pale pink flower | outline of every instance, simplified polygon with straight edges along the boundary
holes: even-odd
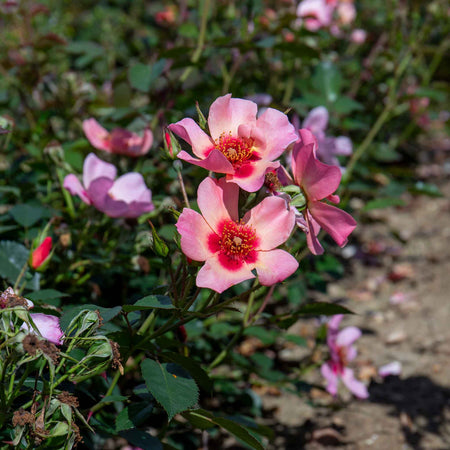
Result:
[[[64,188],[68,190],[72,195],[78,195],[86,204],[95,206],[99,210],[111,217],[135,218],[154,209],[151,192],[146,186],[142,175],[134,172],[123,175],[116,180],[117,169],[114,165],[104,162],[92,153],[85,158],[83,169],[83,185],[74,174],[66,175],[64,182]]]
[[[64,334],[60,327],[59,318],[55,316],[41,313],[34,313],[30,315],[32,320],[36,328],[30,327],[25,323],[20,327],[31,332],[40,334],[43,338],[57,345],[62,345],[62,338]]]
[[[132,157],[136,157],[144,155],[148,152],[153,142],[153,134],[150,129],[145,129],[143,137],[124,129],[116,128],[109,132],[100,125],[95,119],[91,118],[83,121],[83,130],[92,146],[98,149],[109,153],[120,154]]]
[[[351,39],[351,41],[357,44],[363,44],[366,40],[367,36],[367,32],[365,30],[361,29],[356,29],[352,31],[350,39]]]
[[[279,162],[274,160],[280,156],[286,148],[297,139],[294,127],[290,124],[286,115],[272,108],[268,108],[257,118],[257,105],[252,101],[241,99],[234,99],[228,94],[215,100],[210,108],[208,120],[210,136],[204,132],[194,120],[187,118],[169,126],[169,129],[191,145],[196,159],[183,150],[178,154],[178,158],[214,172],[226,174],[226,180],[234,182],[246,191],[251,192],[257,191],[263,185],[265,173],[279,166]]]
[[[326,0],[304,0],[299,3],[296,14],[304,24],[306,29],[310,31],[316,31],[321,28],[330,26],[333,16],[333,12],[335,7],[334,2],[330,2]]]
[[[285,200],[274,196],[268,197],[249,211],[239,220],[238,211],[239,187],[234,183],[229,183],[223,178],[218,181],[208,177],[198,187],[198,204],[201,214],[191,209],[185,208],[180,216],[176,225],[181,237],[181,248],[185,255],[192,260],[206,262],[197,274],[196,286],[208,288],[220,293],[232,286],[245,280],[255,278],[253,271],[255,269],[261,284],[268,286],[283,280],[295,272],[298,266],[296,259],[285,251],[276,248],[287,240],[293,228],[295,221],[294,213],[287,208]]]
[[[340,167],[340,163],[336,156],[337,155],[347,156],[351,155],[353,150],[351,140],[347,137],[342,136],[338,137],[326,136],[325,131],[327,129],[329,118],[328,110],[322,105],[311,110],[303,122],[303,128],[308,129],[317,139],[318,144],[315,149],[320,160],[327,164],[335,165]]]
[[[337,14],[338,22],[343,25],[349,25],[355,20],[356,16],[356,9],[354,5],[351,1],[340,1],[336,9]]]
[[[358,398],[367,398],[369,395],[366,386],[355,378],[353,370],[347,367],[348,363],[356,357],[357,351],[353,344],[361,335],[361,331],[355,327],[347,327],[339,331],[338,327],[343,317],[342,315],[335,315],[329,322],[327,328],[327,344],[329,348],[331,359],[321,366],[321,372],[327,383],[326,389],[333,397],[337,394],[339,378],[341,379],[346,387]]]
[[[338,167],[324,164],[317,159],[314,151],[317,141],[309,130],[299,129],[300,138],[293,148],[292,159],[292,168],[294,181],[301,189],[306,201],[306,207],[302,212],[303,216],[298,216],[297,223],[307,234],[307,245],[313,254],[323,254],[323,248],[317,238],[320,228],[324,229],[341,248],[347,243],[349,234],[355,229],[356,223],[350,214],[325,202],[327,200],[335,204],[339,203],[339,196],[333,194],[339,186],[341,178],[341,173]]]

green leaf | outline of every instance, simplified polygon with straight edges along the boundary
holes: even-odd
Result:
[[[303,337],[296,335],[288,334],[284,336],[284,339],[287,341],[292,342],[302,347],[307,347],[307,339]]]
[[[102,307],[92,304],[87,304],[85,305],[79,305],[72,307],[65,311],[60,320],[60,324],[61,328],[65,331],[67,327],[70,323],[74,317],[75,317],[83,310],[89,310],[93,311],[98,310],[102,318],[104,323],[108,322],[120,313],[122,309],[120,306],[118,306],[111,308],[106,308]]]
[[[310,303],[303,306],[299,308],[295,314],[302,315],[308,314],[315,315],[325,315],[348,314],[354,314],[352,311],[343,306],[331,303],[319,302]]]
[[[211,391],[213,383],[212,382],[205,370],[203,370],[199,363],[198,363],[191,357],[186,357],[177,353],[171,352],[163,352],[162,357],[170,361],[178,364],[188,371],[189,373],[195,380],[200,386],[203,389],[207,391]]]
[[[128,76],[131,86],[136,89],[140,91],[145,93],[149,91],[151,86],[162,73],[166,64],[166,60],[163,58],[153,64],[152,66],[140,63],[131,66],[128,72]]]
[[[102,400],[98,403],[104,403],[121,402],[125,401],[129,398],[128,397],[120,395],[110,395],[102,398]]]
[[[210,424],[217,425],[230,433],[238,439],[253,448],[259,450],[264,450],[264,448],[258,440],[249,432],[247,428],[229,419],[215,416],[211,413],[202,409],[196,409],[184,413],[183,416],[190,421],[198,425],[203,424],[205,429]]]
[[[38,222],[41,218],[45,216],[47,212],[46,209],[38,206],[34,206],[27,204],[18,204],[12,208],[9,212],[16,222],[25,227],[29,227],[33,225]]]
[[[177,414],[195,405],[198,400],[199,391],[195,382],[185,370],[177,364],[169,363],[161,364],[150,359],[146,359],[141,364],[142,375],[149,391],[166,411],[168,415],[169,421]]]
[[[349,97],[344,96],[340,96],[334,104],[333,107],[334,111],[341,114],[347,114],[354,111],[359,111],[364,110],[364,106],[360,103],[356,101]]]
[[[432,197],[443,197],[443,194],[435,184],[425,183],[421,181],[417,181],[415,185],[410,188],[409,189],[410,192],[414,194],[421,194],[426,195]]]
[[[45,301],[43,302],[50,300],[59,299],[63,297],[68,297],[69,295],[61,292],[54,289],[45,289],[37,291],[27,294],[27,298],[33,301]]]
[[[138,63],[130,67],[128,74],[129,80],[132,87],[142,92],[146,92],[150,89],[151,79],[151,69],[149,65]]]
[[[381,209],[393,206],[403,206],[406,204],[405,203],[402,199],[398,198],[393,198],[389,197],[387,198],[380,198],[372,200],[366,203],[366,205],[360,210],[364,212],[365,212],[376,209]]]
[[[29,255],[29,250],[21,244],[13,241],[0,241],[0,276],[12,283],[14,283],[28,259]]]
[[[326,98],[329,103],[333,103],[337,101],[341,89],[342,83],[342,77],[337,67],[330,62],[323,62],[317,66],[312,80],[314,86],[317,91],[324,94]]]
[[[141,310],[158,309],[173,309],[175,308],[171,301],[170,297],[165,296],[161,295],[150,295],[139,300],[132,305],[124,305],[122,309],[126,312]]]
[[[134,424],[133,423],[129,417],[129,412],[128,407],[124,407],[119,413],[116,418],[115,425],[116,423],[116,431],[118,432],[129,429],[134,428]]]
[[[144,450],[162,450],[163,447],[160,441],[155,437],[141,430],[134,429],[120,432],[120,436],[127,440],[131,444]]]
[[[254,326],[245,329],[244,335],[257,337],[264,345],[269,345],[273,344],[276,340],[278,333],[274,330],[268,330],[260,326]]]

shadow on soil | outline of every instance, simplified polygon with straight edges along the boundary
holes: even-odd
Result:
[[[369,402],[392,406],[392,415],[401,417],[402,431],[407,442],[416,450],[426,450],[421,444],[424,432],[432,433],[446,438],[450,447],[450,429],[445,430],[445,424],[448,423],[450,412],[450,389],[438,385],[425,376],[415,376],[403,379],[393,376],[388,376],[383,383],[372,383],[369,389],[370,394]]]

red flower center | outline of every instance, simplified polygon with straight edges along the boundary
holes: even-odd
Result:
[[[223,266],[229,270],[237,270],[241,268],[244,263],[254,263],[257,258],[256,248],[258,241],[255,230],[250,226],[245,224],[233,222],[231,219],[223,222],[219,228],[219,233],[210,235],[209,243],[210,249],[214,252],[218,252],[219,260]]]
[[[223,133],[216,142],[215,146],[219,151],[225,155],[228,160],[233,166],[235,168],[239,168],[242,164],[251,159],[254,153],[253,140],[230,136]]]

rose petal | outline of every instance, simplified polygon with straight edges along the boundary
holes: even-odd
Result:
[[[363,399],[368,398],[369,394],[366,386],[361,382],[357,380],[354,376],[353,370],[345,367],[341,378],[343,382],[350,391],[357,397]]]
[[[209,238],[213,232],[201,215],[192,209],[185,208],[179,217],[177,222],[176,227],[181,236],[181,247],[184,254],[193,260],[198,261],[204,261],[214,254],[209,250],[208,243]]]
[[[248,100],[231,98],[231,94],[227,94],[227,95],[217,98],[213,103],[210,108],[208,119],[208,123],[211,136],[214,141],[218,139],[223,133],[227,134],[229,133],[233,136],[238,137],[238,129],[241,124],[249,124],[251,125],[256,123],[257,105],[253,102]]]
[[[83,169],[83,182],[85,189],[89,191],[89,188],[92,181],[98,178],[102,177],[113,180],[115,179],[117,173],[117,169],[114,165],[107,163],[98,158],[95,154],[91,153],[86,157],[84,162]]]
[[[362,333],[360,329],[356,327],[352,326],[345,328],[339,332],[336,338],[336,344],[340,347],[346,347],[352,344],[358,339],[360,338]]]
[[[303,123],[303,128],[307,128],[316,136],[325,131],[328,125],[329,115],[327,108],[323,106],[318,106],[310,111]]]
[[[327,382],[326,390],[332,395],[334,396],[337,394],[338,386],[338,377],[333,371],[329,364],[330,363],[324,363],[321,367],[321,373]]]
[[[95,119],[91,118],[83,121],[82,127],[85,134],[92,146],[100,150],[111,152],[111,148],[109,140],[109,132],[100,125]]]
[[[272,196],[264,199],[260,203],[245,214],[243,221],[255,229],[257,235],[259,240],[258,250],[270,250],[275,248],[284,243],[289,237],[295,224],[295,214],[288,208],[285,200],[279,197]]]
[[[195,121],[190,118],[186,118],[174,124],[169,125],[167,128],[191,145],[194,154],[201,159],[205,158],[214,146],[214,143],[211,139],[199,126]]]
[[[78,195],[84,203],[89,205],[92,203],[86,191],[83,187],[81,183],[78,179],[74,174],[70,174],[65,177],[63,184],[63,187],[69,191],[73,195]]]
[[[262,251],[258,252],[258,258],[255,265],[260,283],[265,286],[270,286],[282,281],[294,273],[297,269],[299,265],[298,261],[286,251],[278,249],[275,249],[270,251]]]

